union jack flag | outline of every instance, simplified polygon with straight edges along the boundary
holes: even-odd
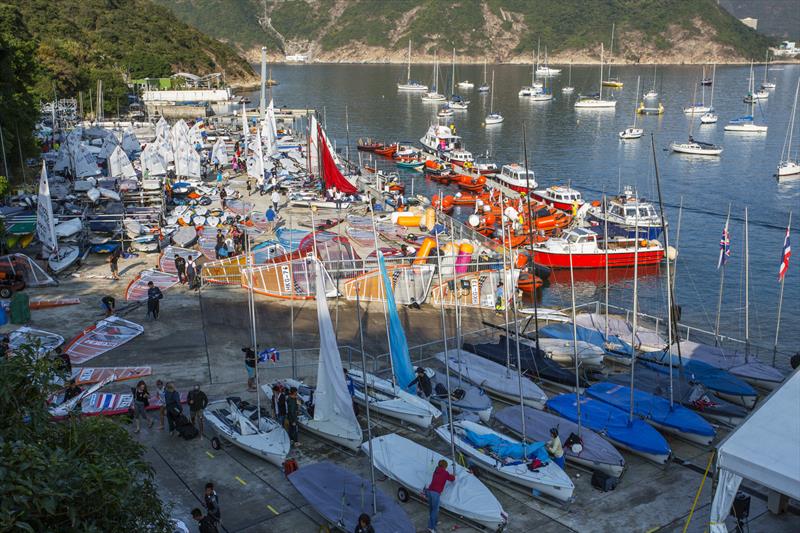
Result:
[[[782,281],[788,269],[789,265],[789,261],[791,256],[790,239],[790,229],[787,225],[786,235],[785,236],[782,255],[781,262],[778,279]]]
[[[722,232],[722,237],[720,241],[720,250],[718,264],[718,269],[725,265],[731,253],[730,244],[730,238],[728,230],[727,223]]]
[[[275,362],[279,361],[280,357],[280,354],[278,350],[274,348],[270,348],[263,351],[258,354],[258,362],[264,362],[268,361]]]

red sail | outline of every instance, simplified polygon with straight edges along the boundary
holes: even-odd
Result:
[[[318,125],[318,143],[320,147],[322,166],[322,173],[325,184],[325,188],[329,189],[333,187],[345,194],[353,194],[357,192],[357,188],[350,183],[342,174],[336,164],[330,152],[322,127]]]

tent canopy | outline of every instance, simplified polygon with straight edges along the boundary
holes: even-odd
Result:
[[[800,418],[798,418],[798,405],[800,405],[800,372],[796,372],[777,390],[746,420],[718,446],[718,467],[732,472],[794,499],[800,499],[800,452],[797,447],[800,442]]]

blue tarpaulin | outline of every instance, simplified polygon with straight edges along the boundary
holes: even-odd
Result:
[[[465,435],[468,441],[474,446],[484,448],[490,448],[498,457],[521,460],[523,458],[523,454],[526,453],[528,458],[537,458],[543,463],[549,463],[550,459],[545,447],[545,443],[541,442],[528,443],[524,447],[524,452],[522,443],[509,441],[495,434],[479,434],[469,430],[465,429]]]

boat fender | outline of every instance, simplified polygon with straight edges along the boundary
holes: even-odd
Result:
[[[640,242],[640,247],[646,248],[649,247],[649,243],[648,240],[644,239],[641,239]]]
[[[480,220],[478,216],[474,214],[473,214],[469,216],[468,221],[468,222],[471,227],[475,227],[479,226],[480,222]]]

